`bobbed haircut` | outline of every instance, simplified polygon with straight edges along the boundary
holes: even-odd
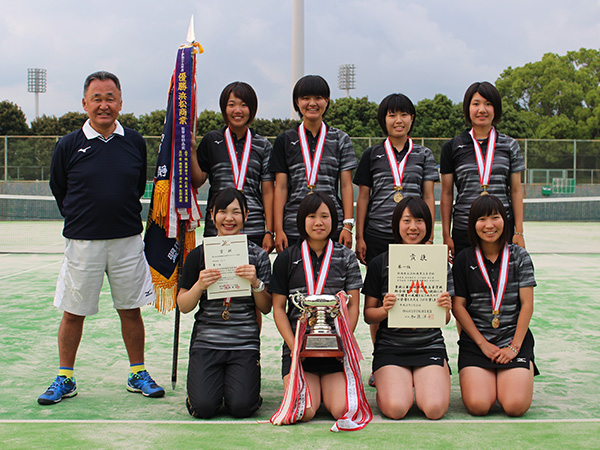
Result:
[[[121,85],[119,80],[117,76],[112,73],[105,71],[97,71],[87,76],[84,82],[83,91],[84,97],[92,81],[96,80],[103,81],[108,80],[112,80],[115,84],[119,92],[121,92]]]
[[[377,117],[379,124],[385,136],[389,135],[388,134],[386,123],[386,117],[389,112],[395,113],[396,112],[404,112],[413,116],[413,122],[409,131],[410,132],[416,118],[416,110],[414,105],[410,99],[405,95],[400,93],[390,94],[383,99],[379,105]]]
[[[509,226],[506,210],[504,206],[498,197],[491,195],[485,195],[477,198],[471,206],[468,221],[468,235],[471,246],[475,247],[480,245],[480,238],[476,231],[476,224],[479,218],[495,214],[500,214],[504,222],[504,226],[502,234],[500,238],[502,246],[509,241],[511,233]]]
[[[470,111],[470,103],[475,93],[478,93],[492,104],[494,108],[494,114],[493,125],[496,125],[500,122],[502,114],[502,102],[500,94],[494,85],[486,81],[482,82],[475,82],[469,87],[465,93],[463,101],[463,113],[467,124],[471,126]]]
[[[229,124],[226,115],[226,107],[231,94],[240,99],[249,107],[250,116],[246,125],[250,125],[253,121],[256,115],[258,107],[258,101],[256,93],[252,87],[247,83],[239,81],[235,81],[227,85],[223,90],[220,96],[220,107],[223,119],[226,124]]]
[[[231,187],[227,187],[219,192],[214,199],[210,210],[214,216],[217,211],[226,209],[233,201],[238,200],[243,217],[245,218],[248,211],[247,201],[245,195],[240,191],[236,189]]]
[[[327,238],[330,238],[336,232],[338,224],[338,217],[336,207],[334,202],[330,196],[322,192],[314,191],[306,196],[300,203],[297,215],[297,226],[301,239],[305,241],[308,237],[306,230],[305,221],[307,216],[316,212],[323,203],[328,207],[330,214],[332,226],[331,225],[331,230]]]
[[[322,77],[318,75],[306,75],[298,80],[295,85],[292,93],[293,101],[293,106],[296,112],[302,117],[300,110],[297,104],[297,100],[301,97],[314,95],[316,96],[320,96],[328,100],[330,99],[330,88],[326,80]],[[329,102],[324,113],[325,114],[329,107]]]
[[[395,242],[401,245],[402,239],[399,229],[401,220],[405,210],[408,209],[413,217],[424,220],[426,227],[425,235],[421,243],[422,244],[426,243],[430,238],[433,225],[431,213],[427,203],[420,197],[414,197],[412,196],[403,198],[396,206],[393,212],[392,219],[392,231]]]

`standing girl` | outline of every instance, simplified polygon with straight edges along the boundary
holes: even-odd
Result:
[[[218,269],[206,269],[203,243],[192,251],[186,259],[181,278],[181,287],[177,299],[177,304],[183,313],[192,312],[198,304],[190,345],[190,356],[187,383],[187,408],[192,417],[209,418],[215,415],[224,402],[226,411],[235,417],[249,417],[261,406],[260,387],[261,379],[259,326],[256,315],[258,310],[266,315],[271,309],[271,297],[265,288],[270,279],[270,261],[266,252],[252,241],[248,241],[249,263],[237,266],[235,274],[249,280],[252,287],[252,295],[245,297],[208,300],[206,290],[222,276]],[[226,188],[214,198],[211,216],[218,236],[228,236],[240,234],[248,213],[247,204],[243,194],[234,188]]]
[[[479,416],[486,415],[497,400],[508,416],[521,416],[529,409],[532,400],[534,375],[539,374],[533,360],[534,339],[528,328],[533,311],[533,289],[536,284],[531,260],[528,253],[522,248],[509,242],[510,231],[506,225],[508,221],[504,206],[497,197],[489,195],[478,198],[471,207],[468,222],[468,234],[472,247],[458,254],[453,267],[455,286],[455,296],[453,300],[453,312],[462,329],[459,336],[459,368],[461,392],[464,405],[471,414]]]
[[[412,406],[414,398],[418,406],[430,420],[440,419],[448,410],[450,393],[450,373],[445,345],[441,330],[437,328],[428,329],[388,328],[388,312],[394,305],[397,299],[395,294],[388,292],[389,269],[388,264],[389,252],[387,251],[373,259],[368,269],[363,290],[365,297],[364,315],[366,323],[379,325],[376,336],[373,363],[373,370],[377,392],[377,403],[382,413],[393,419],[402,419]],[[432,232],[432,219],[429,207],[420,197],[406,197],[394,209],[391,225],[396,244],[425,244]],[[437,301],[437,305],[446,308],[446,324],[450,318],[452,283],[452,277],[449,273],[448,284],[448,291],[441,294]]]
[[[334,202],[329,195],[317,191],[307,196],[299,205],[297,217],[297,228],[302,240],[291,245],[279,254],[273,266],[273,276],[270,288],[273,298],[273,313],[276,325],[284,340],[282,360],[282,374],[286,387],[290,379],[290,373],[292,362],[292,351],[300,351],[294,347],[297,322],[302,313],[288,299],[289,295],[298,292],[305,295],[325,294],[334,295],[343,290],[351,296],[347,306],[347,316],[342,318],[345,322],[350,334],[355,330],[359,314],[359,290],[362,285],[360,271],[354,254],[350,249],[330,239],[337,225],[337,213]],[[312,407],[306,409],[299,419],[306,421],[313,417],[322,402],[335,419],[340,419],[348,409],[347,398],[347,377],[344,364],[336,358],[315,357],[303,359],[302,366],[312,403]],[[335,329],[332,318],[328,316],[328,323]],[[362,390],[359,370],[357,382]],[[347,355],[350,349],[344,348]]]
[[[357,165],[351,141],[347,134],[324,123],[323,117],[329,107],[330,91],[328,84],[322,77],[315,75],[308,75],[298,80],[293,91],[293,100],[294,108],[303,120],[297,128],[286,131],[278,136],[275,142],[270,165],[271,172],[275,173],[274,213],[275,245],[278,253],[294,243],[301,237],[295,221],[300,203],[310,192],[318,190],[330,196],[334,203],[337,216],[344,218],[333,230],[333,239],[348,247],[352,246],[353,210],[353,193],[351,172]],[[338,187],[342,197],[338,197]]]
[[[250,240],[260,246],[268,253],[274,248],[273,231],[273,176],[268,169],[272,146],[265,138],[257,134],[249,127],[256,115],[258,104],[256,93],[249,84],[237,81],[229,84],[223,90],[220,97],[220,107],[226,127],[211,131],[205,135],[199,145],[196,153],[192,152],[192,160],[191,169],[193,186],[198,189],[208,177],[210,184],[207,204],[204,236],[216,236],[216,230],[209,213],[212,209],[215,196],[226,187],[233,187],[244,193],[248,203],[248,217],[243,230]]]
[[[450,258],[454,258],[462,250],[469,247],[467,224],[470,207],[474,200],[481,195],[493,194],[498,197],[506,209],[508,221],[506,225],[509,241],[517,244],[524,248],[523,221],[523,195],[521,185],[521,172],[526,169],[520,147],[515,139],[497,132],[494,126],[500,122],[502,111],[502,103],[500,95],[496,88],[488,82],[475,82],[467,89],[463,102],[463,111],[466,122],[471,125],[471,129],[445,143],[442,149],[440,170],[442,189],[440,201],[443,241],[449,247]],[[454,184],[457,190],[457,196],[454,205]]]
[[[369,148],[363,153],[353,181],[359,188],[356,210],[356,254],[360,261],[367,265],[376,256],[388,250],[388,245],[395,242],[392,232],[391,219],[395,206],[405,197],[414,196],[423,198],[430,209],[432,218],[435,218],[434,183],[440,179],[431,150],[414,143],[409,136],[416,116],[416,110],[410,99],[402,94],[390,94],[380,102],[377,116],[379,124],[387,139],[378,145]],[[433,230],[427,239],[433,242]]]

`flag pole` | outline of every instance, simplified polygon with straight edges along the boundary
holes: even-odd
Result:
[[[180,331],[180,318],[181,314],[177,303],[175,303],[174,337],[173,340],[173,354],[172,367],[171,382],[173,391],[176,387],[177,382],[178,360],[179,341]],[[184,260],[185,230],[185,222],[180,219],[178,226],[178,240],[179,244],[177,292],[178,294],[181,287],[180,284]]]
[[[172,390],[176,388],[177,381],[179,342],[180,332],[180,323],[181,313],[176,301],[175,303],[174,326],[172,369],[171,378]],[[185,222],[179,218],[178,227],[178,239],[179,247],[178,264],[177,287],[177,293],[179,293],[180,287],[181,275],[184,261],[185,235]],[[195,36],[193,15],[192,14],[187,33],[186,41],[191,44],[195,43]],[[192,127],[192,133],[195,133],[195,129]]]

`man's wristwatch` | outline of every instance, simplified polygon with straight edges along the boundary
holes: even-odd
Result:
[[[252,287],[252,291],[256,293],[264,292],[265,286],[262,280],[258,279],[259,283],[257,287]]]

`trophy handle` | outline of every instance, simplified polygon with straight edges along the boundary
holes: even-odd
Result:
[[[306,312],[307,308],[306,307],[302,305],[302,300],[304,299],[304,295],[302,294],[298,291],[296,291],[296,293],[289,295],[289,298],[296,307],[300,310],[304,312]]]

